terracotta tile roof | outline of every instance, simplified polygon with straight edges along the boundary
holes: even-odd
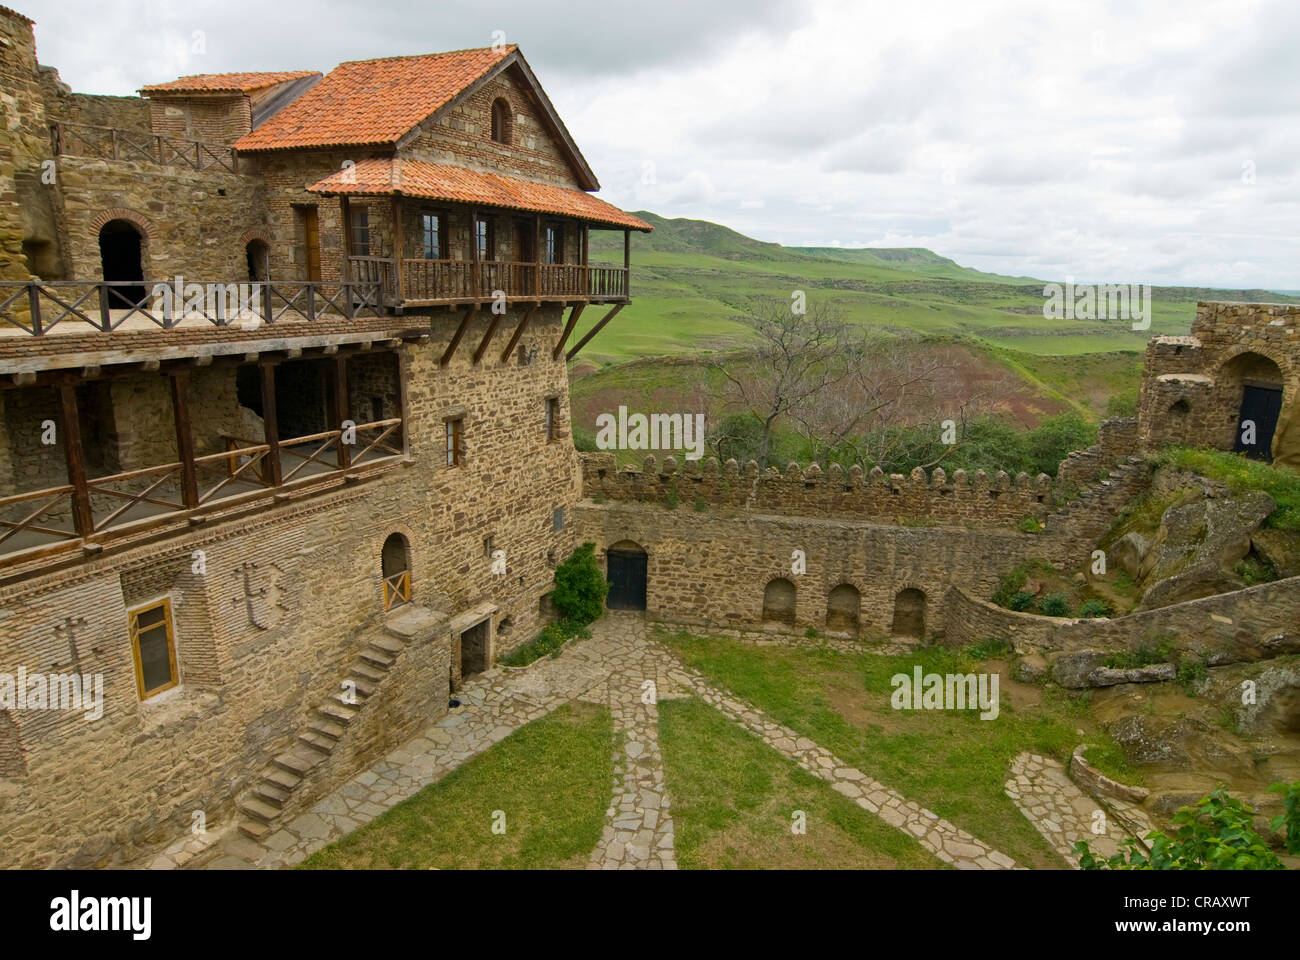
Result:
[[[266,88],[284,82],[319,75],[316,71],[284,71],[280,72],[255,72],[193,75],[181,77],[169,82],[144,86],[139,90],[143,95],[177,93],[247,93]]]
[[[331,195],[366,196],[396,195],[571,216],[594,222],[648,232],[654,228],[644,221],[588,193],[578,190],[449,165],[402,159],[371,158],[360,161],[353,167],[339,171],[307,188],[312,192]]]
[[[234,145],[242,152],[302,148],[392,144],[516,49],[513,45],[497,50],[485,48],[426,55],[339,63],[311,90]]]

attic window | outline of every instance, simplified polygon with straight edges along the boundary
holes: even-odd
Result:
[[[493,101],[491,108],[491,139],[497,143],[508,144],[510,140],[510,109],[508,103],[502,98],[498,98]]]

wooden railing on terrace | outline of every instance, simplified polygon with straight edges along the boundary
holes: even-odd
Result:
[[[400,417],[355,426],[355,443],[341,444],[342,429],[279,440],[276,446],[236,437],[223,437],[224,451],[193,457],[193,481],[188,480],[184,461],[158,465],[87,479],[81,495],[88,507],[82,520],[77,520],[77,486],[64,485],[0,498],[0,566],[84,543],[96,543],[211,510],[270,497],[280,487],[305,483],[403,457]]]
[[[232,146],[121,128],[61,122],[50,125],[53,154],[115,160],[146,161],[164,165],[184,165],[200,171],[223,170],[232,173],[239,173],[239,159]]]
[[[383,311],[382,286],[374,281],[331,283],[297,281],[219,282],[185,281],[179,296],[172,281],[0,281],[0,336],[21,333],[42,337],[63,323],[62,332],[85,332],[85,325],[103,333],[122,329],[171,329],[182,326],[210,325],[224,327],[237,320],[259,320],[268,324],[283,321],[312,321],[328,317],[379,316]],[[195,284],[205,292],[200,303],[197,298],[187,301],[185,292]]]
[[[507,298],[586,299],[628,299],[628,272],[625,268],[603,264],[547,264],[519,261],[497,261],[402,259],[402,287],[400,302],[414,304],[492,300],[502,291]],[[390,258],[350,257],[352,278],[380,285],[390,302],[397,301],[396,262]]]

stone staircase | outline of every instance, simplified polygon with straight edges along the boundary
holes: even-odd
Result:
[[[274,757],[239,807],[243,818],[238,829],[247,837],[260,841],[276,828],[278,820],[312,770],[328,759],[347,733],[348,727],[378,690],[408,643],[425,629],[434,614],[421,607],[407,605],[390,614],[382,626],[374,628],[364,637],[362,648],[350,664],[343,680],[356,685],[354,697],[342,685],[316,708],[315,715],[290,749]]]

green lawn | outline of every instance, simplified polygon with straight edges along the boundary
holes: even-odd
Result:
[[[661,701],[659,726],[667,789],[671,800],[678,864],[685,869],[897,869],[942,868],[946,866],[909,836],[862,809],[698,699]],[[795,811],[802,811],[804,832],[794,833]]]
[[[613,777],[612,722],[607,709],[575,702],[531,723],[358,830],[312,855],[300,867],[307,869],[519,869],[582,868],[601,835]],[[505,812],[505,833],[493,833],[495,811]]]
[[[1063,865],[1038,832],[1003,793],[1011,759],[1026,749],[1067,762],[1071,750],[1085,739],[1102,745],[1112,742],[1088,716],[1085,700],[1067,693],[1014,684],[1000,661],[977,662],[961,651],[926,647],[904,657],[780,646],[758,647],[735,640],[678,633],[660,637],[696,670],[829,749],[846,761],[1029,866],[1059,868]],[[999,672],[1001,713],[995,720],[981,721],[975,712],[937,711],[895,711],[890,704],[892,675],[909,672],[919,663],[926,673]]]

